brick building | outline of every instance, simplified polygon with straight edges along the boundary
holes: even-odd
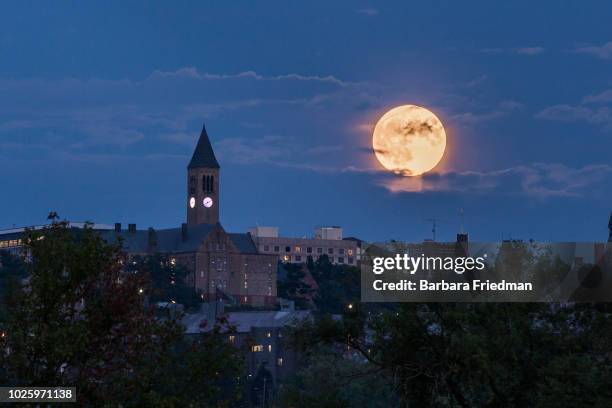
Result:
[[[335,226],[333,227],[321,227],[316,229],[314,237],[310,238],[280,237],[278,233],[278,227],[255,227],[250,229],[250,233],[259,252],[276,256],[281,261],[287,263],[306,263],[309,257],[316,261],[321,255],[326,255],[333,264],[342,264],[354,266],[358,266],[361,258],[361,240],[354,238],[342,238],[342,228]]]
[[[170,255],[171,262],[184,266],[192,272],[189,281],[204,300],[214,300],[221,293],[239,303],[257,306],[272,305],[276,303],[276,294],[277,256],[261,253],[248,233],[228,233],[219,222],[220,194],[220,167],[213,150],[205,128],[203,128],[199,140],[187,169],[186,222],[177,228],[156,230],[152,228],[144,230],[138,230],[135,224],[129,224],[125,230],[120,223],[113,226],[91,225],[107,242],[117,242],[121,237],[126,253],[133,255],[143,255],[162,253]],[[20,252],[22,244],[21,238],[25,230],[22,228],[0,233],[0,250],[8,250],[15,253]],[[84,224],[70,224],[74,228],[82,228]]]

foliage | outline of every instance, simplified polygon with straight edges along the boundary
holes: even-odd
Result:
[[[313,277],[317,283],[319,289],[315,297],[315,303],[319,312],[324,313],[342,313],[348,305],[359,301],[360,295],[360,270],[356,267],[344,265],[335,265],[331,263],[327,255],[322,255],[314,262],[310,262],[308,266]]]
[[[292,336],[293,346],[303,350],[316,350],[323,346],[331,346],[357,354],[376,370],[371,376],[372,381],[385,379],[399,397],[399,406],[440,407],[489,407],[612,406],[612,321],[609,304],[496,303],[428,304],[405,303],[397,305],[374,306],[356,303],[351,309],[344,307],[342,320],[324,314],[296,329]],[[517,269],[554,272],[556,268],[566,268],[547,254],[516,248],[511,258]],[[314,400],[297,406],[311,406],[319,402],[323,405],[338,395],[303,377],[292,395],[315,395]],[[320,276],[334,276],[329,265],[322,268]],[[338,373],[339,378],[349,379],[349,373]],[[516,275],[520,277],[521,270],[515,270]],[[333,400],[341,406],[343,401]]]
[[[302,264],[281,263],[278,267],[283,269],[286,274],[285,279],[279,279],[277,289],[278,297],[295,301],[298,306],[305,308],[308,306],[306,299],[312,294],[313,290],[309,285],[304,282],[305,275]]]
[[[314,350],[308,358],[308,364],[297,372],[291,380],[281,386],[277,400],[279,406],[290,407],[314,408],[319,407],[339,408],[360,407],[383,408],[396,406],[398,402],[388,380],[381,376],[379,369],[363,359],[355,358],[348,358],[336,349],[329,347],[322,347]]]
[[[196,309],[203,302],[194,289],[193,284],[188,283],[188,277],[192,274],[185,267],[176,263],[176,261],[166,254],[157,254],[131,257],[126,267],[129,272],[137,273],[140,271],[147,271],[149,278],[149,284],[146,292],[151,302],[167,302],[174,301],[185,306],[188,309]]]
[[[24,239],[32,261],[26,264],[27,278],[9,292],[2,306],[4,319],[1,323],[6,335],[0,339],[0,384],[26,386],[77,386],[79,404],[94,406],[205,406],[229,404],[237,396],[226,393],[228,388],[234,389],[240,361],[222,337],[220,328],[195,341],[188,341],[179,322],[172,319],[158,320],[146,303],[142,289],[151,286],[146,268],[136,273],[125,271],[126,256],[118,245],[109,245],[90,229],[71,229],[66,222],[55,223],[42,231],[30,231]]]

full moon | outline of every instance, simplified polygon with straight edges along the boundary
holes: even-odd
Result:
[[[378,160],[386,169],[405,176],[418,176],[433,169],[440,161],[445,151],[446,145],[446,134],[442,123],[430,110],[414,105],[402,105],[394,108],[385,113],[376,124],[373,134],[373,148]]]

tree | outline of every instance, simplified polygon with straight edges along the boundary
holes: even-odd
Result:
[[[185,267],[176,263],[176,261],[166,254],[157,254],[131,257],[126,267],[127,271],[134,273],[138,273],[142,271],[146,271],[149,277],[149,286],[147,289],[147,294],[151,302],[167,302],[174,301],[183,305],[188,309],[195,309],[201,304],[202,300],[200,296],[196,292],[194,286],[188,282],[188,278],[192,273]]]
[[[278,286],[278,297],[295,301],[299,305],[303,307],[307,307],[307,303],[306,299],[312,294],[313,290],[308,284],[304,282],[305,275],[302,264],[295,264],[287,263],[285,264],[279,264],[279,266],[285,273],[284,279],[279,279]]]
[[[295,347],[304,350],[315,350],[325,345],[340,347],[360,356],[374,369],[371,379],[386,379],[399,397],[399,406],[439,407],[596,406],[612,406],[612,335],[612,320],[609,305],[576,304],[564,305],[545,303],[404,303],[397,305],[372,306],[356,304],[351,308],[344,308],[342,319],[335,319],[326,314],[318,315],[316,322],[307,322],[297,329],[292,337]],[[521,247],[513,247],[509,259],[515,267],[538,273],[543,271],[565,273],[567,267],[545,253],[538,254]],[[300,384],[302,392],[318,393],[322,388],[306,381]],[[513,270],[520,277],[521,270]],[[338,373],[348,379],[350,375]]]
[[[342,313],[348,304],[352,304],[358,302],[360,297],[360,270],[356,267],[344,265],[335,265],[331,263],[327,255],[322,255],[314,262],[308,264],[311,273],[318,285],[319,289],[315,297],[315,303],[319,312],[324,313]]]
[[[126,272],[124,266],[128,259],[119,246],[107,244],[94,230],[70,228],[67,222],[54,222],[52,226],[40,231],[31,231],[23,238],[32,261],[26,264],[27,278],[7,294],[2,324],[5,335],[0,338],[0,384],[5,385],[34,386],[77,386],[78,400],[82,405],[165,406],[205,406],[218,405],[234,399],[233,395],[229,398],[221,391],[238,376],[239,358],[225,345],[220,327],[196,340],[188,340],[179,321],[175,319],[157,319],[144,300],[146,293],[143,289],[151,286],[147,271]],[[180,387],[174,387],[179,376],[183,380]],[[210,355],[211,349],[218,354]]]
[[[337,408],[360,407],[383,408],[397,406],[398,400],[388,380],[380,375],[381,371],[363,359],[347,358],[342,354],[341,350],[331,347],[321,347],[313,350],[308,357],[307,365],[301,369],[287,382],[281,386],[277,400],[279,406],[308,408],[322,407]]]

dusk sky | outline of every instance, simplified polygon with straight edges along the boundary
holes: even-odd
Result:
[[[438,218],[438,240],[453,240],[460,227],[460,208],[465,210],[465,228],[471,240],[528,239],[543,241],[605,241],[612,202],[612,5],[608,1],[578,2],[454,2],[232,2],[209,4],[202,2],[119,2],[3,3],[0,21],[0,229],[44,223],[50,209],[72,221],[137,223],[140,228],[178,227],[186,215],[186,168],[204,122],[221,166],[221,221],[227,231],[241,232],[256,224],[278,226],[282,235],[309,236],[317,225],[342,225],[348,235],[368,240],[400,239],[417,241],[431,237],[431,218]],[[400,177],[382,169],[372,151],[372,129],[378,118],[392,107],[407,104],[425,106],[439,117],[447,132],[448,148],[439,166],[422,178]]]

